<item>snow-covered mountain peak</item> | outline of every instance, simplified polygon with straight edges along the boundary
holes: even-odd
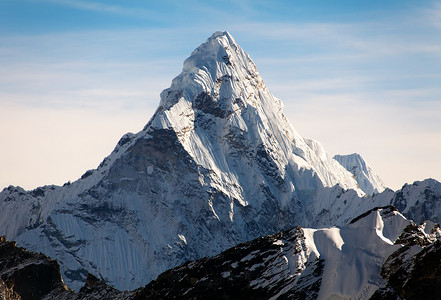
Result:
[[[86,279],[86,270],[122,289],[134,288],[149,281],[165,270],[188,260],[216,254],[238,243],[295,226],[315,223],[325,225],[344,223],[343,217],[351,220],[362,204],[371,209],[373,202],[359,201],[356,195],[364,195],[350,173],[327,153],[319,142],[306,139],[296,132],[283,113],[281,102],[265,87],[254,63],[227,32],[218,32],[197,48],[184,63],[182,73],[173,80],[170,87],[162,92],[160,105],[149,123],[140,133],[124,135],[113,151],[96,170],[88,170],[79,180],[61,187],[49,187],[29,192],[11,189],[0,192],[0,229],[22,245],[61,259],[66,281],[77,289]],[[20,211],[12,221],[10,216]]]
[[[203,61],[210,57],[216,61],[220,62],[224,62],[228,65],[228,58],[224,58],[223,55],[227,54],[231,55],[232,54],[229,50],[229,48],[233,48],[234,52],[239,53],[241,49],[239,45],[235,42],[234,38],[226,31],[218,31],[208,38],[206,42],[202,44],[193,51],[190,57],[184,65],[184,69],[191,66],[190,62],[197,62],[200,57]]]
[[[284,115],[282,102],[272,95],[265,86],[252,60],[234,40],[228,32],[217,32],[197,48],[185,62],[181,74],[174,78],[170,87],[161,93],[160,106],[151,121],[145,129],[148,131],[165,129],[174,131],[185,149],[198,164],[224,178],[228,178],[227,184],[231,186],[239,186],[238,180],[250,164],[242,162],[238,164],[231,158],[241,155],[252,156],[258,153],[262,160],[262,167],[267,164],[265,172],[270,164],[277,170],[271,177],[277,176],[279,183],[285,182],[279,191],[287,192],[286,197],[294,190],[308,190],[307,195],[318,187],[340,185],[347,189],[353,188],[362,194],[351,174],[327,154],[319,143],[303,139],[296,131]],[[307,179],[294,179],[300,168]],[[241,188],[233,194],[243,194]],[[256,182],[268,182],[262,178]],[[231,187],[225,191],[230,195]]]
[[[213,109],[219,111],[221,109],[231,112],[249,104],[253,104],[253,101],[247,101],[256,93],[255,89],[264,89],[264,84],[260,76],[254,63],[251,59],[234,40],[232,36],[227,32],[216,32],[204,43],[194,50],[190,56],[184,62],[181,74],[174,78],[170,87],[162,92],[160,106],[166,110],[175,104],[181,99],[191,102],[197,101],[210,102]]]
[[[360,154],[356,153],[346,155],[335,155],[334,158],[336,160],[346,169],[353,174],[354,179],[356,180],[359,186],[367,195],[371,195],[380,193],[385,190],[386,186],[381,179],[365,161]]]

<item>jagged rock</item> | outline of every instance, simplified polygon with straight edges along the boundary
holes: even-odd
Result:
[[[63,284],[57,262],[41,254],[33,253],[16,246],[14,242],[7,242],[3,237],[0,241],[0,295],[5,299],[84,299],[275,299],[418,299],[422,297],[435,300],[441,296],[438,288],[441,283],[441,268],[439,264],[441,257],[440,228],[431,222],[418,225],[405,218],[392,206],[373,208],[355,218],[347,225],[339,227],[312,229],[298,227],[237,245],[213,257],[191,261],[163,273],[145,287],[132,291],[121,292],[88,273],[85,285],[76,293]]]
[[[58,263],[44,255],[30,252],[23,248],[17,247],[15,242],[7,241],[3,235],[0,242],[0,291],[4,298],[9,299],[40,299],[47,295],[52,291],[58,289],[67,291],[68,289],[64,284],[62,280]]]
[[[136,293],[135,299],[199,299],[203,298],[218,299],[268,299],[276,295],[282,298],[287,297],[295,299],[316,299],[319,290],[323,266],[323,262],[320,258],[308,260],[310,250],[305,242],[305,237],[301,228],[297,227],[287,231],[257,239],[246,243],[240,244],[212,258],[205,258],[190,262],[161,274],[158,278]],[[307,267],[308,271],[304,272]]]
[[[264,237],[239,245],[211,258],[205,258],[190,262],[165,272],[145,287],[135,292],[135,299],[306,299],[395,299],[400,296],[404,299],[411,299],[421,294],[430,295],[428,291],[421,291],[426,285],[426,277],[431,291],[439,287],[439,243],[436,239],[436,233],[425,234],[423,226],[417,226],[411,221],[404,218],[396,208],[389,206],[371,210],[361,215],[345,226],[337,228],[311,229],[297,227],[281,233]],[[419,253],[408,251],[423,240],[426,247]],[[434,291],[435,298],[440,292]]]
[[[89,273],[85,284],[77,294],[67,287],[64,283],[61,276],[58,262],[40,253],[35,253],[21,247],[17,247],[15,242],[6,240],[5,236],[0,237],[0,298],[5,300],[34,299],[43,299],[48,300],[52,299],[63,300],[119,299],[117,300],[133,299],[133,292],[121,292],[103,282]]]

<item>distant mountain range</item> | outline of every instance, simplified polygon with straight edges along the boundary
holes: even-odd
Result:
[[[189,295],[216,285],[251,296],[309,295],[313,298],[329,295],[364,298],[391,292],[401,295],[389,279],[394,276],[381,272],[384,263],[394,261],[389,257],[403,247],[396,243],[414,220],[418,225],[426,220],[441,222],[441,183],[431,179],[404,186],[397,193],[387,188],[359,154],[330,156],[320,143],[300,136],[284,115],[282,102],[269,92],[251,59],[227,32],[216,32],[185,60],[182,73],[173,80],[170,88],[163,91],[158,109],[144,128],[136,134],[128,133],[121,138],[114,150],[96,169],[87,171],[78,181],[60,186],[44,186],[28,192],[19,187],[9,186],[0,193],[0,233],[21,246],[47,255],[59,261],[64,282],[77,292],[86,282],[104,282],[120,290],[134,290],[149,283],[164,271],[190,261],[212,256],[164,273],[136,295],[163,297],[165,292],[182,296],[187,288]],[[436,243],[437,230],[428,232],[413,224],[415,234],[421,232],[425,241],[419,252]],[[236,267],[220,267],[217,259],[235,251]],[[194,273],[209,275],[207,286],[199,275],[178,283],[176,277]],[[280,269],[275,270],[265,262],[269,259],[269,254]],[[347,223],[367,211],[371,212],[352,225]],[[404,259],[412,265],[416,251],[412,252]],[[230,282],[230,278],[243,282],[241,289]],[[334,274],[343,270],[348,278],[336,278]],[[223,272],[209,273],[213,266]],[[394,205],[400,213],[389,207]],[[372,211],[376,207],[388,207]]]

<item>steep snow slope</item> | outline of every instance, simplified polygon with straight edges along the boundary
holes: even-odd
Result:
[[[438,258],[441,248],[437,239],[440,233],[439,229],[425,231],[425,226],[418,226],[405,218],[393,207],[385,207],[371,210],[358,217],[346,226],[318,229],[310,229],[297,227],[287,231],[257,239],[234,247],[212,258],[206,258],[191,262],[165,272],[139,292],[140,299],[171,298],[192,299],[202,296],[215,299],[237,298],[244,299],[341,299],[368,299],[379,290],[396,289],[400,295],[401,289],[410,294],[410,287],[402,287],[398,281],[389,279],[400,274],[394,270],[409,263],[408,272],[416,273],[406,278],[418,282],[417,273],[425,272],[414,262],[424,260],[416,253],[435,253]],[[426,266],[430,273],[437,272],[439,268]],[[426,289],[432,292],[437,291],[437,286],[431,286]]]
[[[316,255],[324,259],[325,263],[320,291],[318,299],[326,299],[333,296],[346,297],[354,299],[367,298],[382,284],[381,267],[388,256],[398,249],[400,245],[394,245],[395,240],[400,236],[404,228],[411,223],[395,210],[389,208],[375,210],[353,223],[341,228],[331,228],[318,230],[312,229],[305,229],[305,235]]]
[[[195,50],[185,62],[182,73],[173,80],[171,87],[161,93],[160,107],[147,128],[147,132],[154,130],[173,130],[186,151],[197,164],[212,172],[223,181],[218,184],[228,196],[239,198],[245,187],[251,187],[250,181],[243,185],[240,181],[248,170],[249,166],[241,161],[256,153],[260,165],[266,165],[275,181],[272,185],[279,185],[276,189],[282,198],[296,190],[307,190],[321,186],[333,186],[338,183],[343,187],[356,189],[356,183],[348,172],[332,159],[318,142],[303,139],[294,129],[283,114],[281,101],[273,96],[267,89],[250,57],[241,49],[227,32],[217,32],[203,44]],[[253,174],[259,185],[264,181],[258,174]],[[235,159],[238,155],[241,160]]]
[[[318,229],[296,227],[289,230],[237,245],[213,257],[192,261],[163,273],[145,287],[132,291],[120,292],[89,274],[85,284],[77,294],[66,287],[62,280],[57,262],[37,253],[32,253],[16,246],[2,237],[0,243],[0,294],[7,299],[35,298],[52,299],[193,299],[203,298],[224,299],[230,298],[251,299],[408,299],[438,299],[440,295],[441,271],[439,264],[441,253],[441,229],[430,220],[419,226],[403,217],[395,208],[389,206],[371,210],[359,216],[346,226]]]
[[[433,179],[427,179],[423,181],[417,181],[410,185],[406,184],[399,190],[395,192],[388,189],[379,194],[375,194],[369,197],[359,197],[353,190],[345,190],[338,186],[317,190],[310,205],[308,226],[316,228],[325,227],[332,225],[337,225],[341,226],[347,223],[357,215],[374,207],[391,205],[395,207],[407,218],[420,224],[426,220],[431,220],[437,223],[441,223],[441,183]]]
[[[386,187],[380,178],[364,160],[359,154],[356,153],[348,155],[335,155],[334,158],[336,160],[347,170],[352,173],[359,186],[367,195],[371,195],[375,193],[379,193],[385,190]]]
[[[314,299],[318,296],[323,268],[323,260],[313,255],[311,247],[306,243],[306,239],[302,228],[296,227],[293,229],[257,239],[246,243],[240,244],[212,258],[205,258],[190,262],[163,273],[139,292],[139,299],[160,299],[167,298],[196,299],[200,297],[216,299],[273,299],[278,296],[285,298],[288,294],[294,299]]]
[[[363,193],[350,173],[328,154],[318,142],[304,139],[295,131],[283,115],[281,102],[267,90],[252,61],[227,32],[218,32],[197,48],[185,62],[182,73],[172,81],[172,86],[161,93],[160,106],[145,128],[137,134],[125,134],[113,151],[96,170],[89,170],[78,180],[62,187],[46,186],[27,192],[17,187],[9,187],[0,193],[0,230],[10,239],[16,239],[18,244],[59,259],[66,283],[77,290],[85,282],[87,271],[121,289],[131,289],[144,285],[165,270],[189,260],[216,254],[239,243],[299,225],[308,226],[341,224],[380,202],[389,204],[394,194],[390,192],[374,198],[359,198]]]

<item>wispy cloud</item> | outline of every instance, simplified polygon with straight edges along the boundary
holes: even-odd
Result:
[[[423,8],[422,10],[424,14],[424,22],[428,22],[431,25],[439,29],[441,29],[441,1],[433,1],[431,5],[427,8]]]
[[[386,182],[396,187],[410,179],[393,178],[397,173],[386,169],[404,168],[406,157],[403,149],[412,149],[413,154],[406,154],[413,165],[421,164],[420,171],[407,171],[399,169],[401,173],[423,174],[423,166],[428,170],[433,149],[440,150],[441,128],[439,115],[441,99],[441,39],[441,2],[435,0],[432,5],[372,19],[325,21],[291,21],[287,18],[260,19],[260,13],[251,0],[237,5],[232,1],[224,7],[201,1],[194,1],[192,8],[185,2],[175,4],[180,15],[174,15],[181,23],[170,20],[171,25],[157,28],[147,26],[124,30],[88,30],[4,37],[0,46],[0,114],[18,116],[26,110],[26,116],[36,125],[46,112],[57,122],[62,122],[62,117],[52,117],[55,113],[72,114],[81,120],[81,112],[91,114],[86,123],[93,127],[93,121],[105,123],[116,132],[115,115],[119,115],[120,129],[112,144],[128,129],[125,122],[135,114],[142,120],[139,129],[145,124],[158,104],[159,94],[181,70],[183,60],[215,30],[229,30],[245,50],[250,53],[269,89],[284,102],[288,117],[303,135],[322,141],[331,153],[360,152],[383,175]],[[100,13],[104,15],[131,18],[164,18],[164,12],[158,10],[154,13],[137,2],[141,7],[114,2],[59,0],[38,0],[77,10]],[[76,120],[72,118],[66,131],[77,137],[87,133],[87,126],[80,126],[79,132],[73,129]],[[0,118],[0,128],[9,128],[13,118]],[[16,125],[16,136],[26,134],[26,126]],[[188,25],[187,13],[191,10],[193,25]],[[96,163],[107,153],[108,149],[97,156]],[[30,126],[26,119],[17,117],[18,121]],[[431,175],[427,173],[412,179],[422,179]],[[273,4],[268,1],[260,1],[261,6]],[[43,130],[51,131],[47,123]],[[394,168],[387,161],[394,161]]]
[[[4,38],[0,48],[0,62],[2,69],[0,76],[0,103],[12,102],[41,107],[80,107],[92,109],[144,109],[158,105],[160,92],[169,86],[172,78],[179,74],[184,59],[193,49],[193,45],[188,48],[184,46],[172,45],[173,41],[180,41],[179,31],[172,33],[167,30],[130,30],[126,31],[94,31],[82,33],[50,34]],[[170,42],[158,43],[164,36],[168,36]]]
[[[270,41],[280,43],[291,46],[303,47],[307,46],[314,47],[320,47],[320,55],[327,51],[331,52],[337,49],[348,51],[374,55],[384,54],[413,53],[417,52],[439,54],[441,47],[441,41],[430,36],[422,36],[421,32],[415,31],[414,25],[410,23],[397,27],[378,21],[374,23],[367,22],[349,23],[268,23],[264,22],[254,23],[240,24],[232,26],[232,30],[246,36],[245,39],[257,38],[258,36],[267,43]]]
[[[56,4],[68,6],[72,8],[88,11],[91,11],[103,13],[108,13],[112,14],[129,16],[141,18],[156,18],[155,13],[151,11],[141,7],[133,8],[126,6],[112,5],[105,3],[89,1],[75,0],[42,0]]]

